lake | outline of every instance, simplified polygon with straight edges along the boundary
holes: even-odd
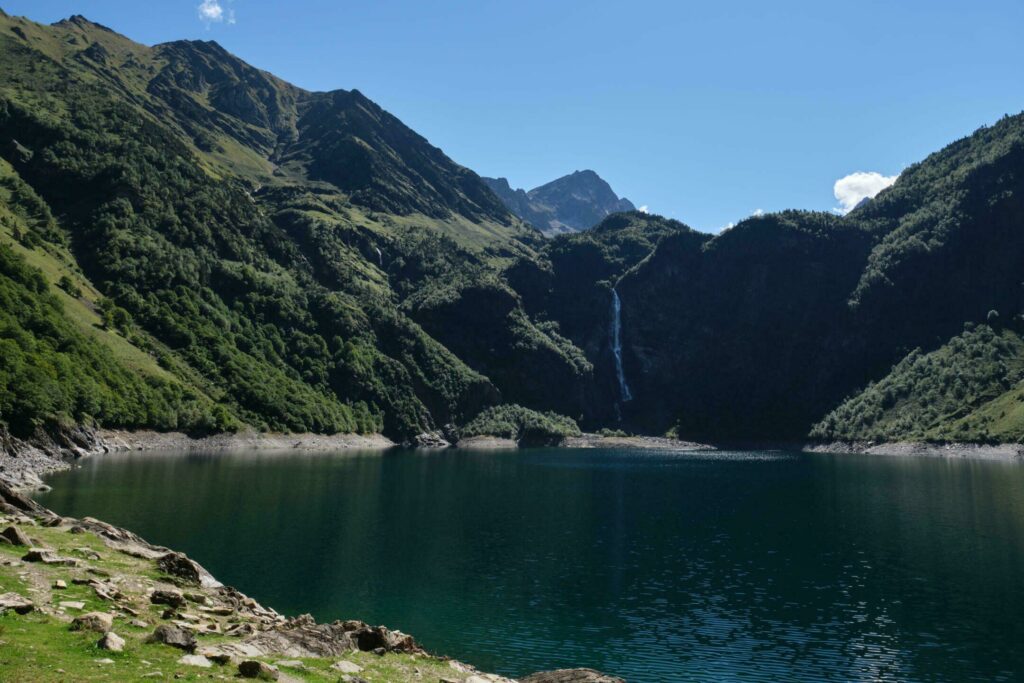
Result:
[[[268,453],[117,454],[89,459],[80,468],[51,477],[53,491],[39,496],[40,502],[65,515],[98,517],[195,557],[219,579],[288,615],[309,612],[320,620],[355,618],[412,633],[431,651],[456,657],[486,670],[513,675],[566,666],[590,666],[635,682],[684,680],[901,681],[1020,680],[1024,675],[1024,466],[1010,462],[771,452],[672,452],[536,449],[504,452]]]

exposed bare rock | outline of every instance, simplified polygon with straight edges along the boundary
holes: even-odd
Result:
[[[360,621],[338,621],[328,624],[317,624],[310,615],[303,615],[287,621],[269,630],[258,633],[246,642],[268,653],[277,653],[292,657],[335,657],[354,650],[413,653],[424,652],[411,636],[379,626],[372,627]]]
[[[31,601],[16,593],[11,592],[0,595],[0,614],[9,609],[14,611],[15,613],[24,615],[34,610],[34,605]]]
[[[200,565],[183,554],[175,552],[169,552],[158,559],[157,565],[160,570],[185,582],[207,588],[218,587],[222,585]]]
[[[9,526],[0,532],[0,536],[9,540],[12,545],[21,546],[29,546],[33,545],[31,541],[25,533],[15,526]]]
[[[211,668],[213,665],[213,661],[202,655],[191,654],[189,655],[184,655],[178,659],[178,663],[189,666],[193,666],[203,668]]]
[[[29,552],[20,559],[26,562],[38,562],[49,565],[54,565],[77,566],[80,564],[78,560],[71,558],[66,558],[58,556],[52,550],[44,548],[30,548]]]
[[[197,643],[195,636],[188,630],[176,625],[163,624],[157,627],[154,632],[149,638],[150,642],[159,642],[191,653],[195,650]]]
[[[241,662],[238,666],[239,672],[242,677],[264,680],[278,680],[279,674],[276,668],[266,663],[255,660],[248,660]]]
[[[603,674],[595,670],[586,668],[564,669],[536,673],[520,679],[520,683],[625,683],[624,679]]]
[[[185,598],[181,592],[172,590],[155,590],[150,597],[151,604],[161,604],[176,608],[183,608],[187,603]]]
[[[125,646],[125,640],[113,632],[107,632],[97,643],[98,648],[114,652],[122,652]]]
[[[74,618],[70,627],[71,630],[83,630],[94,631],[100,633],[106,633],[111,630],[113,623],[113,615],[102,612],[90,612]]]

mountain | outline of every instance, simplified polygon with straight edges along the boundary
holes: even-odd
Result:
[[[0,244],[7,305],[0,338],[6,346],[0,366],[0,427],[22,436],[70,423],[203,431],[250,427],[281,431],[382,431],[398,439],[468,421],[489,406],[519,399],[577,415],[593,369],[570,343],[530,318],[500,272],[512,259],[533,257],[541,235],[512,216],[480,179],[356,91],[307,92],[243,62],[211,42],[181,41],[147,48],[78,15],[48,27],[4,14],[0,20]],[[494,363],[496,348],[515,349]]]
[[[521,189],[512,190],[507,179],[481,178],[511,212],[547,235],[581,231],[591,228],[612,213],[633,211],[637,208],[627,199],[618,197],[607,183],[593,171],[586,170],[575,172],[527,192]]]
[[[286,432],[382,432],[397,439],[521,424],[545,425],[546,435],[607,427],[708,441],[1023,440],[1024,427],[1024,115],[1005,117],[904,170],[894,185],[846,215],[790,211],[753,217],[718,235],[702,234],[677,221],[635,211],[592,172],[579,172],[527,193],[474,175],[357,91],[308,92],[249,65],[211,42],[182,41],[147,47],[78,16],[47,26],[0,14],[0,309],[0,441],[65,432],[76,425],[212,432],[248,428]],[[517,216],[546,228],[547,238]]]
[[[624,419],[635,427],[658,432],[669,428],[692,438],[747,440],[799,440],[812,431],[820,439],[1023,439],[1024,425],[1014,403],[1022,390],[1019,373],[1024,271],[1024,114],[1005,118],[907,168],[893,186],[847,216],[792,211],[752,218],[703,243],[680,234],[663,237],[651,254],[616,281],[621,300],[624,366],[635,399],[623,407]]]

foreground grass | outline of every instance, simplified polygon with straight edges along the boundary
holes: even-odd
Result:
[[[0,530],[12,526],[22,530],[36,546],[49,548],[59,556],[79,560],[77,567],[24,562],[25,546],[0,545],[0,593],[13,592],[34,602],[35,610],[22,616],[10,609],[0,616],[0,680],[15,682],[144,680],[201,680],[238,678],[237,662],[202,668],[180,662],[182,651],[163,644],[146,642],[156,626],[167,622],[161,618],[166,606],[149,603],[151,589],[174,589],[174,579],[158,571],[153,560],[136,557],[111,546],[93,532],[71,533],[72,521],[53,527],[42,527],[26,518],[0,516]],[[299,658],[283,656],[248,657],[277,666],[282,681],[348,681],[344,673],[331,667],[342,659],[362,668],[354,675],[368,682],[499,680],[442,659],[420,654],[350,652],[335,658]],[[72,617],[92,611],[114,614],[113,631],[126,641],[123,652],[111,652],[97,647],[102,633],[70,630]],[[244,613],[214,616],[191,602],[181,612],[192,612],[221,630],[248,619]],[[198,652],[240,641],[225,634],[198,632]],[[103,599],[92,585],[81,583],[92,578],[117,589],[122,595],[116,602]],[[215,596],[211,590],[182,586],[187,594]],[[66,582],[67,588],[54,588],[57,580]],[[81,607],[61,604],[79,602]]]

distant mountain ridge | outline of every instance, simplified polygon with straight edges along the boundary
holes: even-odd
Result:
[[[607,182],[591,169],[572,173],[528,191],[521,189],[513,189],[506,178],[481,178],[502,201],[510,211],[548,236],[558,234],[586,230],[600,223],[604,218],[613,213],[633,211],[637,209],[628,199],[618,197]]]

